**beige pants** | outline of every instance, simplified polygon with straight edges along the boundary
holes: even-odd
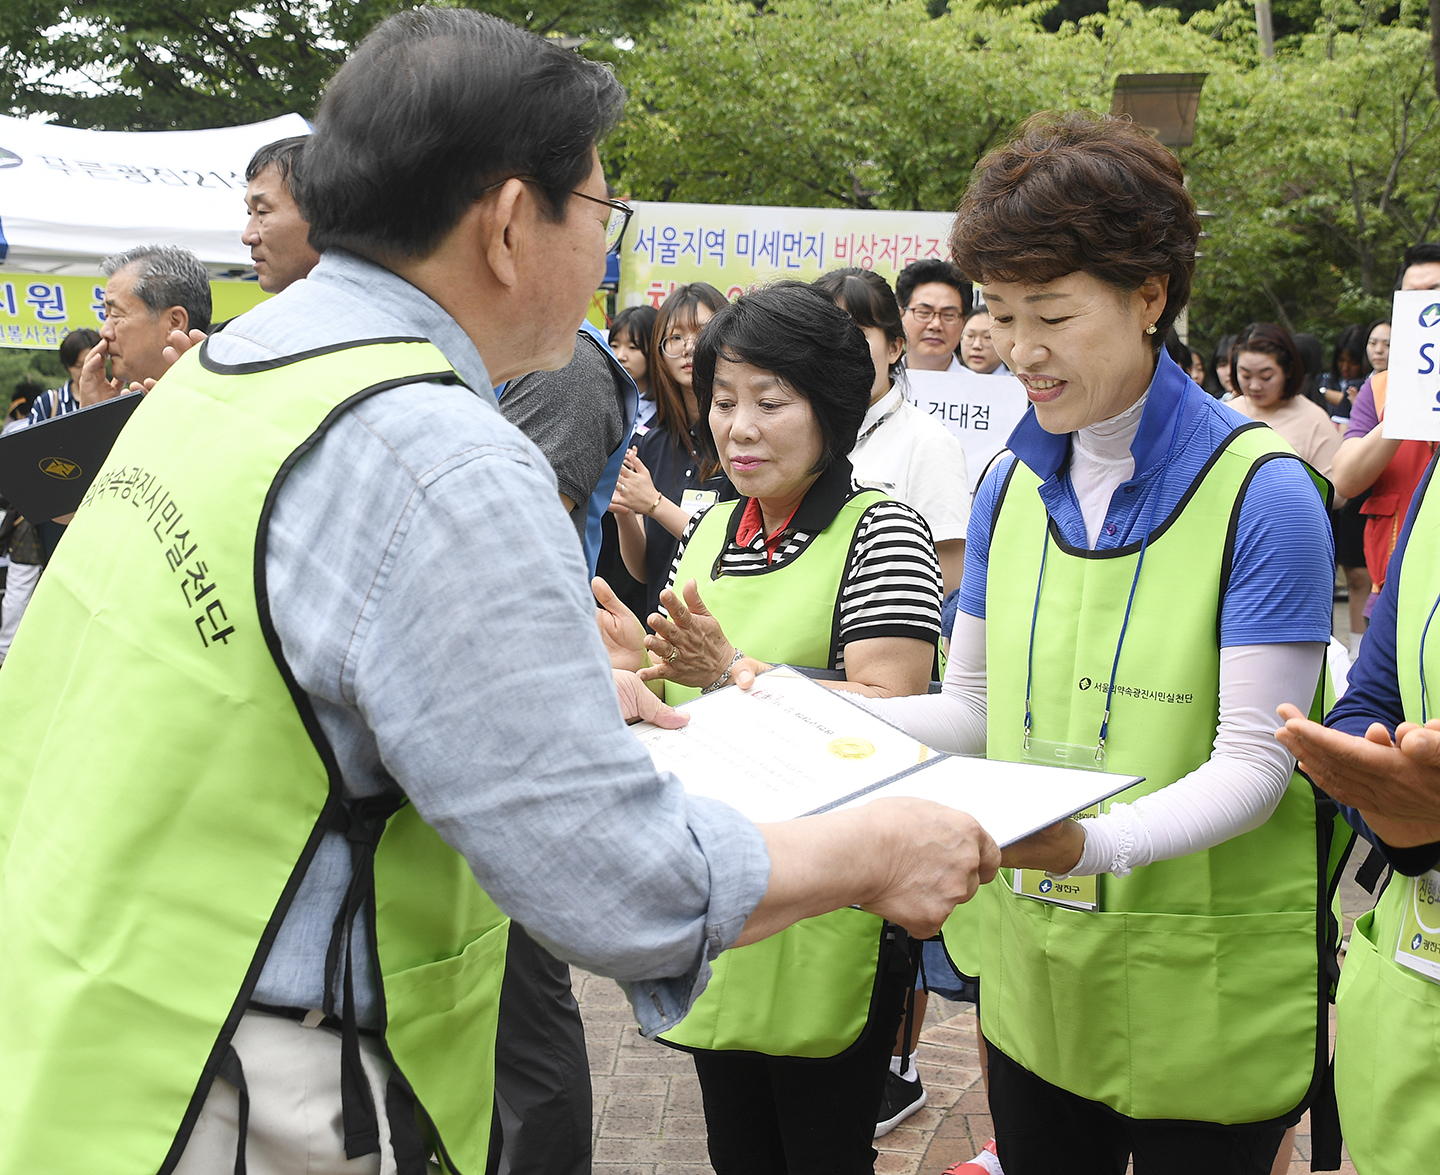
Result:
[[[248,1010],[243,1016],[232,1041],[243,1067],[250,1100],[246,1157],[247,1175],[393,1175],[396,1170],[384,1106],[389,1067],[374,1039],[361,1036],[362,1058],[379,1118],[381,1153],[350,1160],[345,1157],[340,1088],[340,1033],[326,1028],[306,1028],[293,1020]],[[239,1100],[235,1086],[216,1078],[174,1175],[233,1175],[237,1143]]]

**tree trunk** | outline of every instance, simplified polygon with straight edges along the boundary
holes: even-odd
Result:
[[[1257,33],[1263,56],[1268,59],[1274,59],[1274,42],[1272,18],[1270,0],[1255,0]],[[1433,8],[1440,0],[1430,0]]]
[[[1437,96],[1440,99],[1440,0],[1429,0],[1431,47],[1433,81]]]

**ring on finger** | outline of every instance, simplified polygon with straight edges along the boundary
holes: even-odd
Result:
[[[679,651],[677,647],[672,646],[672,649],[670,653],[666,658],[666,663],[673,663],[677,659]]]

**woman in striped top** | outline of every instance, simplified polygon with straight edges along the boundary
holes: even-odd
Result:
[[[655,659],[641,676],[663,682],[670,702],[727,685],[738,668],[759,672],[775,663],[844,671],[836,687],[882,697],[925,692],[939,629],[941,574],[929,530],[913,508],[855,484],[847,456],[867,409],[875,373],[865,335],[829,297],[801,283],[787,282],[751,293],[717,312],[700,334],[694,358],[694,388],[701,409],[699,437],[743,497],[737,503],[716,503],[687,524],[661,601],[669,614],[649,617],[654,634],[643,639],[637,619],[614,604],[600,618],[616,667],[641,668],[647,652]],[[711,1161],[718,1175],[787,1170],[872,1171],[874,1123],[906,990],[912,979],[909,941],[873,915],[843,910],[818,945],[801,931],[779,952],[730,951],[716,961],[716,975],[687,1020],[666,1036],[693,1053],[704,1096]],[[803,992],[808,1013],[802,1030],[790,1018],[777,1030],[785,993]],[[844,968],[853,968],[860,986],[837,995],[828,980]],[[726,1024],[738,1006],[744,1030],[716,1033],[694,1025]],[[614,599],[597,579],[597,598]]]

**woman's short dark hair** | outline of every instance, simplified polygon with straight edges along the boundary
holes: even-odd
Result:
[[[868,327],[881,330],[890,343],[899,342],[903,345],[900,357],[888,367],[892,384],[904,367],[904,346],[906,337],[897,297],[883,277],[872,271],[859,268],[845,268],[826,273],[812,283],[813,287],[831,298],[863,329]]]
[[[1238,390],[1238,356],[1243,353],[1257,353],[1270,355],[1277,360],[1286,376],[1282,399],[1291,399],[1302,390],[1306,374],[1304,359],[1291,334],[1285,327],[1274,323],[1253,323],[1240,332],[1230,353],[1230,366],[1232,385]]]
[[[542,194],[541,210],[556,221],[563,218],[571,192],[592,173],[594,147],[620,117],[625,92],[607,68],[493,16],[461,8],[419,8],[394,14],[368,35],[327,86],[293,191],[310,224],[310,244],[319,251],[338,245],[368,256],[427,257],[487,187],[515,176],[531,177]]]
[[[1331,371],[1337,382],[1341,379],[1338,364],[1341,355],[1347,355],[1358,364],[1362,378],[1368,376],[1372,369],[1367,353],[1368,329],[1362,324],[1352,323],[1342,330],[1336,342],[1332,357]]]
[[[79,328],[68,333],[62,341],[59,350],[59,358],[62,366],[68,368],[77,363],[81,354],[97,345],[100,341],[100,336],[97,331],[89,328]]]
[[[629,307],[620,311],[610,322],[608,337],[612,342],[622,335],[628,338],[631,346],[646,353],[647,363],[654,328],[658,315],[657,309],[649,305]]]
[[[777,376],[809,402],[822,435],[822,449],[813,472],[820,472],[852,451],[867,410],[875,375],[867,340],[850,316],[827,294],[806,283],[782,281],[746,294],[716,313],[701,331],[693,362],[694,388],[700,409],[699,435],[712,453],[716,447],[708,422],[717,360],[748,364]]]
[[[952,255],[962,270],[983,280],[1043,284],[1079,270],[1127,293],[1136,290],[1151,276],[1168,276],[1167,300],[1150,340],[1157,351],[1190,295],[1200,224],[1177,159],[1160,143],[1125,119],[1082,111],[1039,113],[1024,121],[1010,141],[983,158],[964,195],[951,236]]]

